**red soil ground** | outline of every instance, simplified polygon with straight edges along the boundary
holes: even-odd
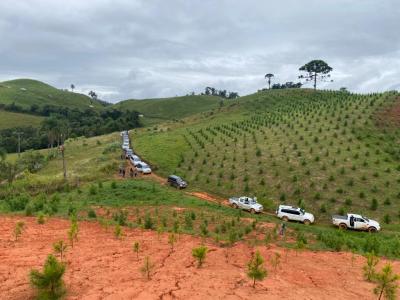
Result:
[[[67,269],[65,276],[66,286],[68,290],[67,299],[375,299],[372,292],[373,284],[365,282],[362,277],[362,267],[366,259],[356,255],[352,264],[352,255],[348,253],[320,252],[305,251],[298,253],[273,246],[269,248],[263,247],[258,248],[266,260],[269,276],[253,289],[246,275],[246,265],[254,249],[244,243],[238,243],[231,248],[221,248],[208,243],[209,252],[203,267],[197,268],[191,254],[192,248],[200,244],[200,239],[191,236],[181,235],[172,253],[167,242],[167,235],[162,235],[159,241],[156,232],[124,228],[125,236],[121,241],[114,238],[112,229],[107,230],[94,222],[80,222],[79,241],[66,253]],[[66,238],[69,221],[55,218],[50,219],[43,225],[37,224],[34,218],[21,218],[6,216],[0,216],[0,299],[30,299],[34,297],[34,290],[29,286],[28,275],[32,268],[41,268],[48,254],[52,253],[52,244],[58,240]],[[155,267],[153,271],[151,280],[144,279],[139,270],[142,265],[145,256],[149,256]],[[26,226],[23,234],[17,242],[13,241],[12,232],[17,220],[23,220]],[[277,252],[283,256],[280,269],[275,272],[271,266],[270,259]],[[140,241],[141,248],[138,260],[132,250],[133,241]],[[400,273],[400,262],[392,262],[396,271]]]
[[[390,126],[399,127],[400,125],[400,97],[397,97],[394,103],[388,107],[382,110],[377,112],[375,115],[375,119],[378,126]]]

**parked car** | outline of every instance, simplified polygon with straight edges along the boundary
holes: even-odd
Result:
[[[141,162],[140,158],[137,156],[133,154],[132,154],[129,159],[130,159],[130,162],[134,165]]]
[[[279,205],[278,209],[276,210],[276,214],[278,218],[282,219],[284,221],[296,221],[301,222],[308,225],[309,224],[314,223],[315,219],[313,214],[307,212],[303,209],[302,208],[285,205]]]
[[[131,163],[136,167],[138,164],[143,163],[140,159],[139,157],[133,155],[130,159]]]
[[[381,230],[380,224],[377,221],[369,219],[361,215],[351,213],[344,216],[338,215],[333,215],[332,217],[332,221],[333,225],[337,226],[342,229],[345,229],[350,228],[350,229],[366,231],[372,232],[376,232]]]
[[[249,211],[254,214],[255,213],[259,213],[263,211],[263,206],[257,202],[257,198],[253,198],[245,196],[241,196],[243,197],[231,197],[229,200],[230,205],[235,208],[238,208]]]
[[[152,171],[150,167],[150,166],[143,162],[141,162],[136,165],[136,169],[140,172],[142,172],[144,174],[150,174]]]
[[[133,150],[129,148],[130,149],[126,149],[125,152],[125,158],[128,159],[133,155]]]
[[[169,176],[168,177],[168,182],[170,185],[175,187],[179,189],[185,188],[187,187],[187,183],[180,177],[175,175],[171,175]]]

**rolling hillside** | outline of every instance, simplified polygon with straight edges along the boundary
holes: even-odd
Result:
[[[388,222],[398,221],[400,205],[400,166],[398,145],[400,136],[398,127],[388,120],[397,118],[395,112],[399,105],[398,95],[394,93],[363,95],[354,95],[346,93],[303,90],[265,91],[244,97],[205,118],[193,118],[193,124],[187,121],[185,125],[176,124],[165,130],[141,131],[133,136],[137,152],[154,165],[160,174],[177,173],[189,181],[192,187],[224,196],[247,194],[256,195],[265,206],[272,210],[279,202],[303,206],[328,221],[330,214],[354,211],[381,218]]]
[[[17,79],[0,83],[0,104],[4,104],[8,105],[14,103],[25,108],[30,108],[31,105],[35,105],[42,106],[46,105],[59,106],[65,106],[71,108],[85,109],[91,107],[91,105],[96,108],[101,108],[102,104],[98,101],[94,101],[89,97],[85,95],[57,89],[51,86],[39,81],[28,79]]]
[[[39,126],[43,119],[43,117],[25,114],[5,111],[0,110],[0,130],[9,128],[18,127],[29,127],[33,126],[34,127]]]
[[[180,119],[194,114],[203,112],[217,108],[220,104],[221,98],[214,96],[204,96],[197,95],[193,96],[187,96],[168,98],[155,99],[137,100],[128,100],[118,103],[113,107],[124,109],[135,110],[143,114],[146,123],[158,123],[163,121]]]

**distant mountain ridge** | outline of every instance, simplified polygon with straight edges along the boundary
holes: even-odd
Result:
[[[59,106],[71,108],[75,108],[83,110],[87,108],[95,108],[99,109],[105,106],[102,102],[91,98],[88,96],[78,93],[58,89],[40,81],[29,79],[16,79],[14,80],[0,82],[0,104],[7,105],[15,104],[16,105],[25,108],[29,108],[33,105],[41,107],[46,105],[55,106]]]

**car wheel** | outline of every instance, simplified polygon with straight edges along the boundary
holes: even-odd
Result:
[[[377,231],[378,230],[374,227],[369,227],[368,230],[370,233],[376,233]]]
[[[347,229],[347,225],[343,223],[341,223],[340,225],[339,223],[339,228],[343,230],[346,230]]]
[[[307,219],[306,218],[303,222],[303,224],[308,225],[312,224],[311,223],[311,221]]]
[[[238,209],[238,206],[235,202],[232,206],[233,208]]]
[[[283,216],[282,219],[282,221],[286,222],[290,221],[289,220],[287,216]]]
[[[255,209],[252,208],[250,211],[251,214],[255,214],[256,213]]]

